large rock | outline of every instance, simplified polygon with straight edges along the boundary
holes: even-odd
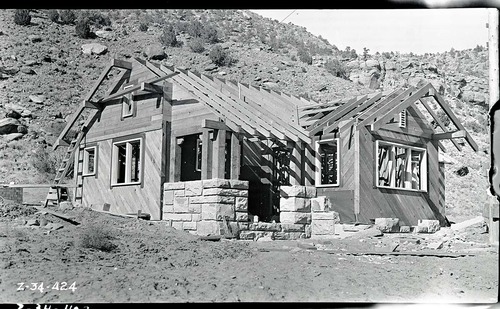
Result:
[[[30,101],[38,104],[43,104],[43,103],[45,100],[46,99],[45,96],[41,95],[30,95],[29,98]]]
[[[17,119],[11,118],[3,118],[5,119],[0,119],[0,134],[4,134],[17,133],[17,129],[20,124],[21,126],[21,124]]]
[[[12,133],[4,135],[6,143],[7,142],[8,142],[20,139],[25,134],[21,133]]]
[[[93,55],[91,54],[101,55],[105,54],[107,52],[108,48],[107,46],[97,43],[87,43],[89,44],[84,44],[81,46],[82,50],[83,53],[86,54]]]
[[[373,59],[370,59],[365,61],[365,65],[367,69],[372,69],[374,68],[380,70],[380,64],[377,60]]]
[[[167,56],[164,51],[162,45],[158,44],[151,44],[153,45],[148,45],[144,51],[144,55],[149,59],[156,60],[162,60],[166,58]]]

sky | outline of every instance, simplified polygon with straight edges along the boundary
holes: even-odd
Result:
[[[358,53],[362,52],[364,47],[368,48],[371,55],[377,52],[391,51],[405,53],[412,52],[416,54],[433,53],[449,51],[452,47],[456,50],[473,48],[479,45],[485,46],[488,39],[488,30],[486,26],[488,19],[488,8],[440,8],[438,9],[391,9],[381,10],[377,9],[323,10],[289,10],[251,10],[262,16],[305,27],[308,32],[326,39],[332,44],[343,50],[348,46],[355,49]]]

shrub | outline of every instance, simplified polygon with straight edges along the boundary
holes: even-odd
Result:
[[[297,54],[300,60],[305,63],[311,65],[312,63],[312,57],[309,53],[307,49],[304,47],[300,47],[297,53]]]
[[[15,12],[14,16],[14,20],[15,24],[25,26],[25,25],[29,25],[31,21],[30,11],[27,9],[16,9]]]
[[[187,29],[186,29],[189,35],[193,37],[201,37],[203,30],[203,26],[200,21],[195,20],[188,24],[187,25]]]
[[[80,237],[80,245],[84,248],[90,248],[95,249],[106,252],[110,252],[116,249],[118,247],[113,243],[111,241],[112,237],[109,231],[99,226],[91,226],[83,231]]]
[[[36,155],[32,156],[30,160],[30,164],[34,167],[34,169],[43,174],[55,174],[58,164],[58,158],[56,154],[52,152],[52,153],[47,151],[46,148],[40,148],[36,151]]]
[[[198,53],[202,53],[204,50],[205,52],[204,42],[199,38],[194,38],[188,44],[188,46],[193,52]]]
[[[140,31],[142,32],[146,32],[148,29],[148,25],[145,23],[140,23],[139,28]]]
[[[346,79],[349,77],[347,77],[348,73],[344,65],[340,61],[336,59],[331,59],[333,60],[328,60],[325,64],[325,69],[334,76]]]
[[[59,15],[58,11],[54,9],[51,9],[47,11],[47,15],[49,19],[53,22],[57,23],[59,19]]]
[[[190,23],[187,24],[186,29],[189,35],[195,38],[199,38],[203,39],[203,41],[211,44],[219,42],[217,30],[213,27],[210,25],[205,25],[205,26],[199,21],[195,20]]]
[[[209,57],[213,63],[219,66],[227,66],[231,65],[234,61],[234,60],[231,56],[228,51],[224,50],[220,45],[217,45],[213,48],[212,48],[209,54]]]
[[[163,30],[163,32],[161,36],[160,37],[160,42],[165,46],[178,47],[182,45],[182,43],[181,42],[177,40],[177,34],[174,29],[172,25],[166,25]]]
[[[87,19],[81,19],[77,21],[75,28],[77,36],[84,39],[90,38],[91,34],[91,32],[89,22]]]
[[[76,17],[73,11],[71,10],[62,10],[59,15],[62,24],[72,24],[75,22],[76,18]]]
[[[213,27],[209,25],[205,27],[204,27],[201,38],[206,42],[212,44],[219,42],[217,30]]]

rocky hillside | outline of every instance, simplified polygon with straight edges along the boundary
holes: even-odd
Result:
[[[472,50],[454,51],[439,54],[403,55],[389,51],[381,54],[360,53],[350,49],[340,50],[331,42],[307,32],[305,28],[272,20],[244,10],[108,10],[104,11],[86,10],[64,11],[30,10],[30,21],[23,26],[23,19],[15,16],[15,10],[0,10],[0,183],[16,182],[27,183],[51,181],[60,154],[48,151],[66,121],[112,57],[125,59],[133,57],[147,58],[223,78],[275,89],[325,102],[338,98],[411,85],[418,86],[429,81],[444,95],[484,151],[472,158],[468,150],[458,154],[449,146],[450,154],[456,165],[450,169],[450,182],[457,178],[453,171],[466,164],[478,180],[474,180],[471,190],[486,187],[484,168],[488,166],[487,141],[487,50],[480,46]]]

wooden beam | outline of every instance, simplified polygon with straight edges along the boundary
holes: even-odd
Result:
[[[451,108],[440,95],[436,92],[433,97],[439,104],[454,124],[459,130],[463,130],[466,131],[464,127],[456,116],[452,111]],[[468,132],[466,132],[466,134],[465,139],[474,151],[477,152],[479,148],[475,141],[472,138]]]
[[[361,104],[357,107],[353,109],[348,113],[344,115],[339,119],[335,121],[331,124],[323,129],[323,133],[326,134],[331,132],[336,129],[343,120],[347,120],[354,116],[358,113],[370,107],[374,103],[381,98],[382,94],[381,92],[380,92],[375,95],[366,101]]]
[[[464,130],[459,130],[455,131],[442,133],[439,133],[433,134],[432,139],[435,140],[449,139],[460,138],[464,138],[467,136],[467,132]]]
[[[98,78],[91,89],[86,95],[84,98],[84,101],[91,101],[91,99],[96,92],[99,87],[111,69],[112,69],[113,65],[112,63],[111,63],[107,65]]]
[[[447,130],[446,126],[444,124],[440,119],[434,112],[427,102],[426,101],[427,98],[423,98],[419,100],[434,120],[443,131],[446,132]],[[461,151],[462,147],[460,145],[456,140],[452,139],[451,140],[451,141],[457,149],[457,150]]]
[[[214,130],[213,152],[212,163],[212,178],[220,178],[225,179],[225,157],[226,135],[226,130]]]
[[[142,82],[140,90],[143,91],[154,93],[162,94],[163,92],[163,88],[159,86],[155,85],[151,83]]]
[[[399,103],[398,103],[388,111],[385,108],[386,112],[373,123],[371,125],[371,130],[374,131],[379,129],[386,124],[386,122],[393,118],[397,114],[413,104],[419,99],[423,96],[427,94],[432,86],[430,83],[421,88]]]
[[[359,130],[360,127],[368,125],[373,121],[380,116],[384,115],[387,111],[389,109],[400,103],[403,100],[411,93],[416,90],[414,87],[410,87],[410,88],[404,91],[393,99],[388,98],[382,101],[378,102],[378,104],[372,105],[372,107],[367,110],[360,116],[361,118],[370,112],[373,112],[358,123],[357,129]]]
[[[170,153],[170,159],[172,164],[170,165],[169,178],[169,182],[175,182],[180,181],[181,171],[181,166],[182,162],[181,157],[181,147],[177,142],[177,137],[172,135],[171,134]]]
[[[302,164],[304,151],[303,150],[304,146],[302,142],[290,142],[288,146],[291,148],[290,167],[290,185],[302,185],[302,180],[303,168]]]
[[[309,132],[309,136],[313,136],[318,133],[322,131],[325,126],[331,121],[339,120],[342,116],[366,100],[367,96],[366,94],[359,99],[355,98],[351,98],[348,102],[318,120],[308,128]]]
[[[164,80],[172,77],[179,74],[179,72],[173,72],[173,73],[158,77],[149,79],[146,81],[138,85],[133,86],[110,95],[103,98],[98,101],[98,103],[104,103],[123,96],[138,90],[141,90],[142,86],[142,84],[146,83],[151,84],[157,83]]]
[[[212,176],[212,141],[210,138],[210,130],[205,128],[202,133],[202,158],[201,175],[201,179],[210,179]]]
[[[84,101],[85,108],[88,108],[100,110],[103,108],[103,105],[98,104],[95,102],[88,101]]]
[[[132,68],[132,63],[127,61],[116,59],[113,58],[111,62],[112,66],[117,67],[128,70],[131,70]]]
[[[61,132],[59,136],[53,146],[53,150],[56,150],[58,147],[63,145],[63,143],[61,142],[72,127],[81,114],[85,107],[85,101],[84,101],[79,105],[77,109]]]
[[[241,160],[241,142],[239,137],[235,132],[231,132],[231,141],[230,145],[231,149],[230,166],[230,179],[234,179],[238,180],[240,176]]]

